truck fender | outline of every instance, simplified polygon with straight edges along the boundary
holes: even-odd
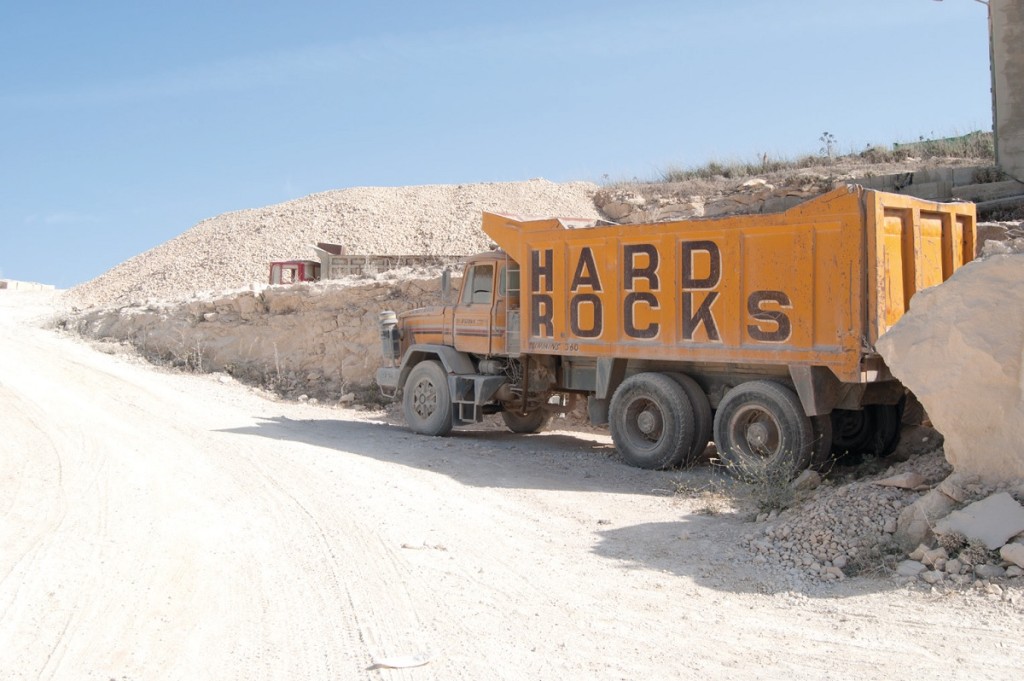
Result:
[[[413,367],[421,361],[432,359],[439,359],[448,374],[473,374],[476,370],[468,354],[456,350],[449,346],[437,344],[419,344],[409,347],[402,359],[397,387],[403,387]]]

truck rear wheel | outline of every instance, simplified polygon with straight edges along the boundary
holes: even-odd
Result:
[[[426,360],[416,364],[411,371],[404,387],[403,408],[406,421],[410,428],[415,432],[428,435],[444,435],[449,433],[453,427],[452,416],[452,406],[446,371],[438,360]]]
[[[508,429],[513,433],[526,434],[530,434],[539,432],[545,429],[549,422],[551,415],[542,407],[529,412],[524,415],[515,409],[506,409],[501,412],[501,416]]]
[[[814,449],[814,435],[811,421],[805,414],[797,395],[786,386],[771,381],[757,380],[740,384],[727,393],[717,408],[714,423],[715,438],[720,457],[730,473],[741,479],[790,478],[809,465]]]
[[[840,461],[848,461],[854,459],[859,459],[868,448],[875,431],[875,423],[874,412],[868,407],[858,410],[834,409],[830,415],[833,437],[833,448],[837,454]]]
[[[835,460],[832,452],[833,446],[832,424],[830,414],[810,417],[812,428],[812,435],[814,442],[812,455],[811,466],[817,470],[826,471]]]
[[[707,447],[713,436],[713,413],[708,398],[698,383],[692,377],[679,373],[668,373],[667,375],[680,385],[689,402],[693,412],[694,420],[694,430],[693,443],[689,451],[684,458],[685,465],[689,466],[694,464]]]
[[[664,374],[652,373],[641,373],[626,378],[614,393],[610,405],[609,424],[613,442],[625,461],[634,466],[649,469],[660,469],[679,464],[692,448],[695,429],[693,409],[682,388],[678,383]]]
[[[905,403],[902,399],[898,405],[874,405],[876,426],[874,442],[872,443],[877,457],[886,457],[893,453],[899,444],[903,410]]]
[[[865,455],[879,457],[886,457],[893,452],[898,444],[902,419],[903,401],[894,405],[866,405],[860,410],[833,410],[831,417],[833,433],[833,447],[840,461],[852,464],[860,462]]]

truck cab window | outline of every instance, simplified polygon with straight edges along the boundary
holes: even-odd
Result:
[[[490,304],[492,299],[494,272],[494,265],[474,265],[467,274],[462,299],[462,304]]]

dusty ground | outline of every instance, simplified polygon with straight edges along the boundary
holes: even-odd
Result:
[[[606,436],[560,431],[527,438],[492,429],[440,439],[416,437],[377,414],[277,401],[223,377],[172,374],[34,326],[52,312],[50,294],[0,293],[0,679],[438,679],[903,678],[1017,678],[1024,649],[1022,603],[973,593],[935,594],[868,577],[799,587],[765,568],[755,568],[739,542],[752,526],[734,514],[700,515],[699,500],[667,494],[680,473],[633,470],[618,462]],[[377,658],[426,655],[429,663],[414,669],[369,669]],[[712,475],[705,468],[684,475],[698,487]]]

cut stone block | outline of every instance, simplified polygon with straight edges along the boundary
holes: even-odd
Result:
[[[938,534],[961,533],[969,539],[980,540],[990,550],[999,549],[1012,537],[1024,530],[1024,508],[1007,493],[1003,492],[988,497],[984,500],[973,503],[963,509],[951,513],[936,524],[934,532]]]

